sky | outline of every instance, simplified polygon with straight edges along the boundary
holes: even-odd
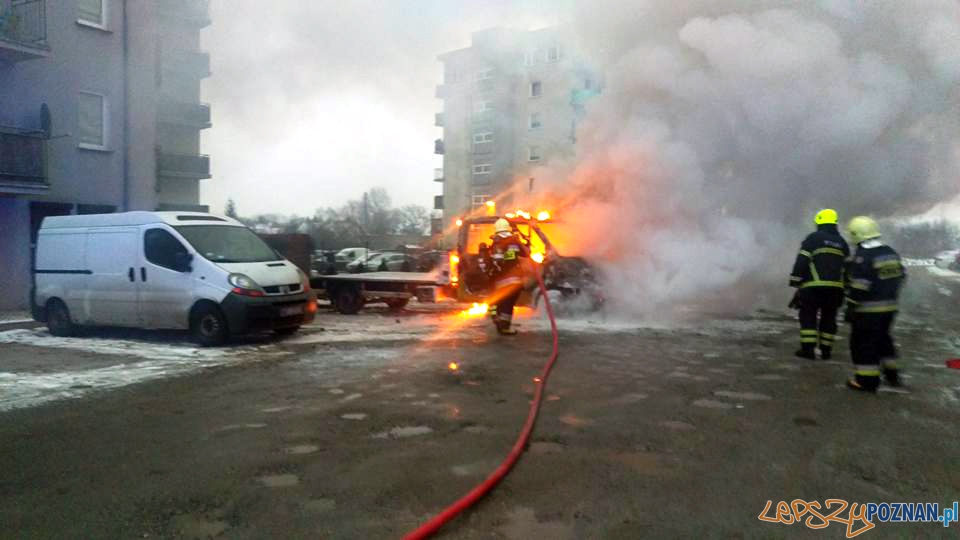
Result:
[[[442,111],[442,102],[434,97],[435,86],[443,81],[438,54],[469,46],[471,32],[498,25],[530,30],[558,23],[557,1],[371,0],[327,1],[274,0],[268,3],[251,0],[213,0],[210,7],[213,24],[202,32],[202,46],[210,53],[213,76],[203,82],[202,99],[212,104],[212,127],[202,133],[202,151],[211,155],[212,178],[201,183],[201,201],[216,212],[222,211],[228,198],[233,198],[241,215],[268,213],[311,215],[319,207],[338,206],[373,187],[387,187],[395,205],[417,204],[432,208],[433,196],[441,193],[441,185],[432,181],[434,168],[442,167],[442,156],[433,154],[433,140],[442,137],[442,129],[434,126],[434,114]]]

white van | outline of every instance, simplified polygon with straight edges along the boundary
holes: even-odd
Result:
[[[158,329],[189,329],[198,342],[206,346],[222,343],[230,335],[269,330],[288,335],[312,320],[316,312],[316,300],[306,275],[262,241],[254,232],[232,218],[194,212],[128,212],[112,214],[47,217],[43,220],[37,239],[33,298],[35,319],[46,322],[53,335],[63,336],[73,334],[77,325],[118,326]]]

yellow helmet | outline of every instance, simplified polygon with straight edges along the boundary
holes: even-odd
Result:
[[[814,220],[816,225],[831,224],[837,225],[838,221],[838,215],[836,211],[832,209],[821,209],[816,215]]]
[[[508,220],[504,218],[498,218],[495,223],[495,230],[497,233],[504,232],[510,232],[511,228],[510,224]]]
[[[881,235],[877,222],[871,218],[866,216],[855,216],[849,223],[847,227],[849,234],[856,244],[871,239],[880,237]]]

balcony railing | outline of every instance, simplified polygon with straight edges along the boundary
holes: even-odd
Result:
[[[435,126],[438,127],[443,127],[444,125],[444,113],[435,113]]]
[[[434,209],[437,210],[443,210],[444,208],[444,202],[443,195],[438,195],[434,196]]]
[[[442,139],[436,139],[435,142],[434,153],[440,155],[444,154],[444,143]]]
[[[203,129],[211,127],[211,118],[210,105],[203,103],[189,103],[163,100],[158,105],[158,121],[169,124],[191,126]]]
[[[205,179],[211,177],[209,156],[196,154],[177,154],[165,152],[158,149],[157,154],[157,171],[159,176],[168,177],[194,179]]]
[[[196,25],[199,29],[211,25],[209,13],[209,0],[165,0],[156,3],[160,14],[166,20],[183,21]]]
[[[165,70],[171,72],[175,72],[198,76],[200,78],[205,78],[211,76],[209,54],[205,52],[173,51],[168,51],[163,56],[163,65]]]
[[[0,193],[41,193],[49,189],[46,179],[45,166],[45,139],[41,133],[23,132],[6,128],[0,128]]]
[[[5,60],[13,62],[43,57],[48,54],[46,12],[45,0],[0,0],[0,60]]]
[[[437,182],[443,182],[444,180],[444,170],[441,168],[435,168],[434,171],[434,181]]]

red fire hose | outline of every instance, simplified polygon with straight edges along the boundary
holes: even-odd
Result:
[[[413,531],[404,536],[404,540],[415,540],[427,538],[433,535],[445,524],[473,505],[495,487],[507,475],[523,453],[534,427],[549,374],[558,357],[558,332],[551,304],[540,272],[535,272],[551,326],[552,338],[552,352],[539,377],[535,379],[535,395],[530,407],[526,421],[519,436],[509,454],[493,473],[464,496],[422,525]]]

